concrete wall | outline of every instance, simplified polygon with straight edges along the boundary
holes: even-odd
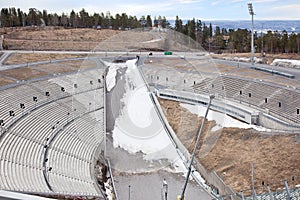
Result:
[[[292,125],[291,125],[288,123],[274,117],[265,113],[260,113],[259,116],[259,123],[260,125],[273,130],[275,131],[284,132],[299,132],[300,130],[300,126]]]
[[[229,101],[214,99],[212,102],[211,109],[224,113],[225,113],[238,119],[249,124],[251,124],[256,120],[253,120],[253,117],[257,117],[257,112],[252,109],[246,109],[242,107],[239,107]],[[170,90],[158,90],[160,91],[156,91],[157,96],[162,97],[160,98],[170,99],[182,102],[194,104],[200,104],[205,105],[209,102],[209,97],[203,95],[180,91]]]
[[[254,108],[248,108],[243,105],[238,104],[227,100],[214,99],[211,106],[211,109],[224,113],[225,113],[238,119],[249,124],[259,125],[274,131],[285,132],[293,132],[300,131],[300,126],[292,125],[287,122],[281,120],[261,111]],[[198,94],[187,92],[171,90],[157,90],[156,93],[159,97],[187,103],[196,104],[201,104],[206,105],[209,100],[209,97]]]

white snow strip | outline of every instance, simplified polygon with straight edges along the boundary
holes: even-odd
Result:
[[[125,93],[121,102],[123,105],[120,115],[116,120],[113,132],[113,144],[115,148],[120,147],[133,154],[139,152],[143,152],[145,160],[155,160],[166,159],[170,161],[177,172],[181,172],[185,173],[186,169],[170,139],[165,131],[161,122],[156,112],[153,104],[151,100],[145,84],[136,66],[136,60],[130,60],[123,64],[127,66],[125,77]]]
[[[155,39],[151,40],[143,42],[141,43],[152,43],[157,42],[163,40],[161,39]]]
[[[125,93],[121,102],[123,105],[120,116],[116,119],[113,134],[113,144],[115,148],[120,147],[126,150],[130,153],[142,152],[144,154],[143,158],[146,160],[156,160],[167,159],[171,164],[177,173],[181,171],[186,177],[187,171],[185,164],[187,164],[187,160],[172,143],[171,140],[164,129],[162,124],[156,112],[153,104],[151,100],[146,86],[135,64],[136,60],[126,61],[125,86]],[[208,187],[205,183],[205,181],[198,172],[194,168],[193,173],[196,179],[207,189]],[[174,171],[170,167],[165,169],[169,171]]]
[[[212,131],[216,131],[222,128],[227,127],[234,127],[244,129],[250,129],[252,128],[259,131],[269,131],[269,130],[263,127],[252,125],[245,123],[231,117],[226,114],[219,112],[217,112],[213,110],[209,110],[207,118],[210,121],[215,121],[217,126],[213,127]],[[206,111],[206,107],[199,105],[194,105],[181,103],[180,106],[190,111],[191,113],[196,114],[199,116],[204,116]]]
[[[282,59],[274,59],[274,61],[270,64],[276,66],[280,66],[291,67],[300,68],[300,60],[283,59]]]
[[[206,186],[205,182],[206,182],[201,176],[199,172],[195,170],[191,172],[193,173],[193,174],[199,182],[201,182],[203,186]]]
[[[109,66],[108,71],[106,77],[106,85],[107,91],[111,91],[111,89],[113,89],[115,87],[116,81],[117,70],[121,68],[126,67],[126,65],[118,63],[111,63],[105,62],[106,65]]]
[[[249,62],[252,60],[248,57],[222,57],[222,59],[231,61],[242,62]],[[260,58],[254,57],[254,62],[257,63],[261,63],[262,61],[262,59]]]
[[[111,185],[110,187],[109,179],[108,181],[104,183],[105,192],[107,196],[108,200],[113,200],[112,189]]]

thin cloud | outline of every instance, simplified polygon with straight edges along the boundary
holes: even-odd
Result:
[[[202,1],[203,0],[176,0],[175,4],[176,3],[185,4],[189,4],[198,3]]]
[[[165,1],[159,0],[129,0],[131,1],[123,0],[108,1],[105,3],[100,3],[99,0],[88,0],[84,1],[80,0],[67,0],[63,1],[59,0],[34,0],[30,1],[18,0],[0,0],[0,8],[11,7],[15,7],[27,12],[29,8],[33,7],[39,9],[41,12],[44,8],[50,13],[70,13],[72,9],[76,12],[78,12],[83,8],[90,14],[103,12],[104,14],[108,11],[110,11],[111,15],[125,13],[129,15],[140,17],[143,15],[159,16],[174,16],[178,15],[181,19],[190,19],[194,17],[200,19],[213,19],[218,20],[222,19],[237,20],[249,19],[247,3],[252,2],[256,14],[255,19],[281,19],[300,20],[300,13],[299,0],[287,0],[283,1],[275,0],[169,0]]]
[[[132,15],[138,15],[143,14],[143,15],[147,14],[156,13],[163,13],[167,11],[173,10],[174,8],[171,3],[165,2],[167,3],[162,3],[157,6],[157,4],[127,4],[117,5],[116,8],[118,10],[123,10],[127,12]]]
[[[278,2],[278,0],[253,0],[252,3],[267,3],[274,2]]]
[[[222,2],[223,1],[214,1],[210,4],[213,6],[215,6]]]
[[[275,7],[271,7],[272,10],[283,10],[290,11],[295,10],[299,12],[300,6],[300,4],[292,4],[290,5],[284,5]]]
[[[299,9],[300,11],[300,4],[289,4],[291,5],[286,5],[270,6],[270,8],[265,12],[259,14],[261,15],[260,19],[269,20],[299,20],[300,18]]]

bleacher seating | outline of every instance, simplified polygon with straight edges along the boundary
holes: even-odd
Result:
[[[161,86],[172,89],[189,91],[204,94],[214,94],[220,98],[225,98],[258,108],[267,112],[282,120],[286,121],[292,124],[299,124],[300,118],[299,110],[300,108],[300,93],[294,89],[276,85],[272,83],[269,83],[259,80],[226,75],[210,74],[200,73],[192,75],[185,71],[177,70],[171,70],[167,67],[155,67],[150,64],[142,66],[142,69],[147,81],[150,85]],[[183,82],[178,83],[178,79]],[[187,73],[184,76],[183,73]],[[166,84],[166,78],[168,81]]]
[[[0,139],[0,189],[6,190],[42,193],[55,193],[81,195],[101,197],[102,195],[96,184],[93,171],[94,167],[95,151],[104,139],[105,130],[104,125],[103,92],[103,80],[102,78],[103,70],[95,69],[97,70],[83,71],[73,75],[61,76],[48,80],[35,82],[0,91],[1,98],[0,105],[1,110],[0,117],[5,122],[4,127],[6,131],[2,131]],[[43,165],[46,147],[48,150],[46,170]],[[48,181],[53,191],[48,187],[44,175],[45,170]],[[23,115],[20,107],[20,103],[24,103]],[[15,116],[8,116],[11,110],[15,112]],[[56,135],[51,144],[48,144],[49,139]],[[33,96],[37,97],[37,101],[33,101]],[[45,96],[46,90],[51,95]],[[75,83],[78,88],[73,88]]]

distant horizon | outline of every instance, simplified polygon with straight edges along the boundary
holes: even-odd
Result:
[[[240,21],[244,22],[251,21],[251,19],[247,19],[249,20],[245,19],[241,20],[237,19],[232,20],[230,19],[215,19],[207,20],[195,18],[195,20],[208,21],[225,21],[223,22],[230,21]],[[256,21],[297,21],[297,22],[299,21],[300,23],[300,19],[293,20],[289,19],[274,19],[276,20],[268,19],[267,20],[261,19],[254,19],[254,23]],[[180,18],[180,19],[185,21],[190,20],[192,20],[192,18],[190,19],[184,19]],[[176,20],[174,19],[170,19],[174,21]],[[168,18],[165,19],[169,20]],[[299,25],[300,27],[300,24]]]
[[[255,20],[254,23],[254,31],[260,33],[266,33],[269,31],[278,31],[280,32],[284,30],[289,34],[293,32],[297,34],[300,33],[300,20]],[[216,26],[219,26],[222,30],[222,28],[229,29],[246,29],[250,30],[251,28],[251,20],[201,20],[201,22],[206,24],[208,27],[209,23],[211,23],[214,30]],[[174,26],[175,22],[175,20],[170,20],[166,19],[170,22],[171,26]],[[187,20],[182,19],[184,25],[185,23],[186,25]]]
[[[247,3],[252,2],[256,20],[300,20],[300,4],[299,0],[251,0],[253,1],[245,0],[180,0],[170,0],[166,1],[154,0],[150,1],[146,0],[117,0],[105,2],[97,0],[88,0],[84,1],[78,0],[67,0],[63,1],[59,0],[33,0],[29,1],[19,0],[7,0],[0,2],[0,8],[7,8],[12,7],[19,8],[27,13],[30,8],[35,8],[41,11],[44,9],[48,11],[48,13],[55,13],[60,14],[65,13],[69,13],[73,10],[78,13],[83,8],[90,14],[103,12],[105,15],[108,10],[114,17],[117,14],[125,13],[128,15],[135,16],[139,18],[143,15],[150,15],[153,17],[164,16],[169,20],[174,20],[177,15],[182,19],[200,19],[204,21],[221,20],[246,20],[250,19]]]

